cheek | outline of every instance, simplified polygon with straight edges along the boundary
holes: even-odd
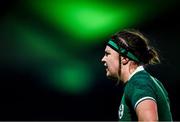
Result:
[[[110,71],[114,74],[118,72],[119,66],[119,62],[117,61],[118,62],[113,61],[111,62],[110,63],[108,67]]]
[[[119,71],[119,62],[118,61],[114,63],[114,67],[116,73],[117,72]]]

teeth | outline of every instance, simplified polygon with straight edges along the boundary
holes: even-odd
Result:
[[[105,62],[104,66],[107,67],[107,64]]]

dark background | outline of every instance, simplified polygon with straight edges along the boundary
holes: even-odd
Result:
[[[0,12],[1,16],[0,27],[0,38],[1,42],[0,47],[1,61],[0,68],[0,111],[1,113],[0,120],[117,120],[117,112],[122,93],[121,88],[123,86],[116,86],[115,83],[106,78],[104,68],[99,61],[103,55],[104,45],[93,47],[86,58],[90,57],[92,60],[94,55],[97,51],[99,55],[99,60],[95,60],[92,68],[96,76],[92,90],[86,94],[72,95],[54,91],[38,84],[37,82],[42,82],[47,80],[45,76],[47,72],[42,72],[42,70],[38,64],[28,65],[24,66],[23,64],[27,60],[19,60],[13,50],[16,43],[13,39],[16,35],[6,22],[9,20],[4,18],[8,14],[18,16],[19,11],[18,7],[22,7],[27,15],[31,17],[31,13],[20,5],[21,1],[0,1]],[[151,74],[159,79],[163,83],[169,94],[173,118],[175,120],[180,120],[180,114],[178,111],[180,108],[179,101],[180,103],[179,92],[179,76],[180,60],[179,56],[180,42],[179,30],[180,26],[179,16],[179,5],[177,2],[171,9],[167,9],[152,18],[147,18],[144,23],[140,24],[135,27],[146,34],[150,39],[155,40],[154,45],[160,50],[162,63],[158,65],[145,67]],[[98,70],[96,69],[98,65]]]

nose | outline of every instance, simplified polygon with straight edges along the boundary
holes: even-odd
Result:
[[[101,60],[102,63],[106,62],[105,61],[105,56],[103,56],[103,58]]]

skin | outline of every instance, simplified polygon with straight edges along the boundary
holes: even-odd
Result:
[[[101,61],[102,61],[106,69],[106,76],[110,78],[115,78],[125,83],[128,81],[129,77],[134,71],[138,66],[134,61],[132,61],[125,57],[119,55],[119,53],[112,49],[111,47],[107,46],[106,46],[105,50],[105,54]],[[140,102],[136,108],[135,110],[138,118],[138,121],[151,121],[153,122],[158,121],[158,116],[157,105],[155,101],[151,100],[145,100],[141,102]],[[119,56],[121,60],[119,64]],[[119,71],[119,66],[120,68],[120,74]]]
[[[119,63],[119,53],[118,53],[114,50],[108,46],[106,46],[105,50],[105,54],[101,61],[103,62],[106,69],[106,76],[109,77],[116,78],[118,77]]]
[[[155,101],[151,100],[145,100],[140,103],[139,104],[136,109],[136,111],[138,118],[139,121],[154,122],[158,121],[158,116],[157,105]]]

